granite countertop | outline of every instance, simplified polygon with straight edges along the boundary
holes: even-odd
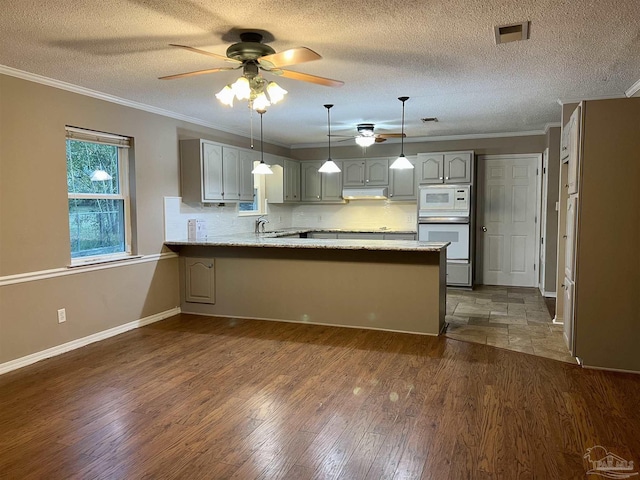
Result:
[[[272,232],[267,232],[259,234],[250,233],[210,236],[206,239],[197,241],[187,240],[180,240],[166,241],[165,244],[169,246],[214,246],[237,247],[288,248],[313,249],[364,250],[393,251],[407,251],[438,252],[450,244],[447,242],[420,242],[412,240],[389,240],[349,239],[329,239],[301,238],[289,236],[309,232],[389,233],[416,233],[412,231],[371,230],[365,231],[361,230],[296,228],[291,228]]]

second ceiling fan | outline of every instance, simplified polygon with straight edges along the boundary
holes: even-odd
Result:
[[[361,123],[356,126],[358,135],[330,135],[333,137],[340,137],[345,139],[343,141],[353,138],[358,145],[365,147],[373,145],[375,143],[381,143],[390,138],[402,138],[407,136],[402,133],[375,133],[375,124],[371,123]]]

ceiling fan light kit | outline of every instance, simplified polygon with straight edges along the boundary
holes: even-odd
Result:
[[[397,159],[391,164],[389,168],[394,169],[413,169],[414,167],[404,154],[404,148],[403,150],[404,142],[404,129],[405,107],[405,103],[410,97],[397,97],[402,103],[402,123],[401,146],[401,153]]]
[[[236,64],[236,67],[226,67],[195,71],[161,77],[162,80],[166,80],[238,69],[242,67],[242,75],[232,84],[227,85],[214,96],[223,104],[232,108],[234,99],[249,101],[249,107],[257,110],[261,110],[282,100],[288,92],[273,81],[268,81],[260,74],[260,70],[287,78],[332,87],[338,87],[343,85],[342,81],[330,79],[280,68],[306,62],[321,59],[320,55],[307,47],[297,47],[277,53],[270,46],[263,43],[263,35],[255,32],[246,31],[240,34],[240,42],[229,46],[225,56],[184,45],[171,44],[171,46],[182,48],[186,50]]]
[[[339,173],[341,170],[337,165],[331,158],[331,134],[330,113],[330,109],[334,106],[331,104],[326,104],[323,106],[327,109],[328,127],[328,158],[318,170],[321,173]]]
[[[367,147],[372,145],[376,142],[376,138],[373,136],[357,136],[359,137],[355,137],[355,140],[358,145],[363,147]]]

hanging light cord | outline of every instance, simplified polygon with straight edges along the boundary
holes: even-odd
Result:
[[[408,97],[400,97],[398,98],[402,103],[402,120],[401,141],[401,155],[404,155],[404,131],[405,111],[405,102],[410,98]]]
[[[328,123],[328,160],[331,160],[331,136],[330,109],[334,106],[331,104],[326,104],[323,106],[327,109]]]
[[[260,117],[260,132],[261,152],[261,163],[264,163],[264,157],[263,136],[263,114],[265,113],[264,109],[259,111]]]

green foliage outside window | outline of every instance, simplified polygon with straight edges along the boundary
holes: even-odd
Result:
[[[118,253],[125,251],[124,213],[124,199],[120,196],[121,191],[119,183],[119,148],[115,146],[67,139],[67,179],[69,198],[69,221],[72,258]]]

